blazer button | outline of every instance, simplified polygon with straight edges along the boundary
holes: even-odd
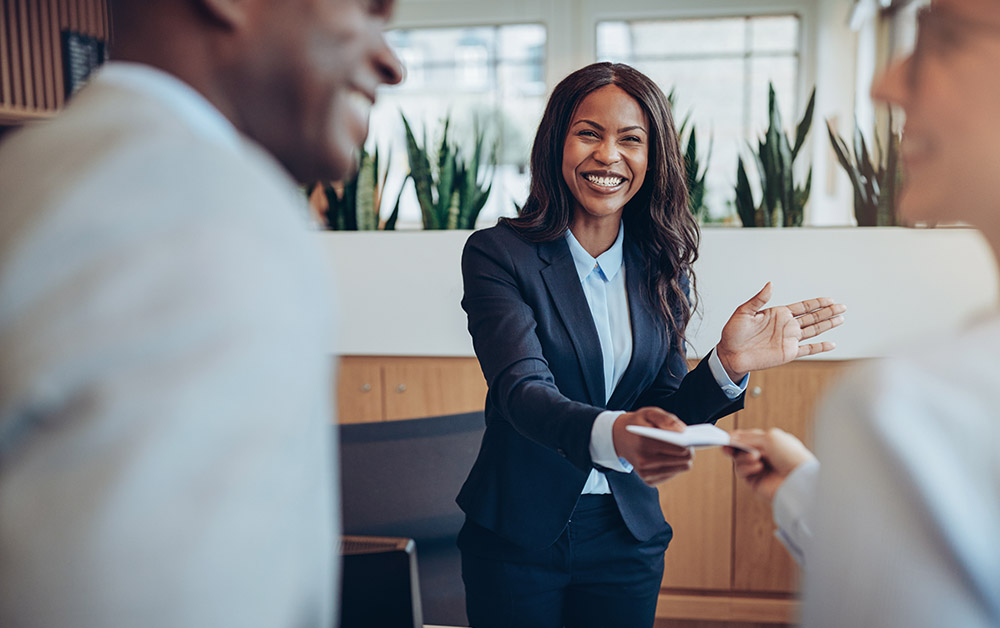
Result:
[[[557,453],[561,456],[565,458],[566,457],[566,453],[563,449],[559,448],[557,449]]]

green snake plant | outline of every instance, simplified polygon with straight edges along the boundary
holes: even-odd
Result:
[[[811,125],[815,101],[815,89],[813,89],[803,116],[797,125],[794,144],[783,129],[782,119],[777,106],[773,84],[769,84],[769,126],[756,151],[751,147],[761,186],[762,197],[759,203],[754,201],[746,169],[742,157],[738,159],[736,193],[736,209],[744,227],[785,227],[802,226],[804,207],[809,198],[812,173],[811,167],[803,185],[796,184],[793,172],[793,165],[804,143]]]
[[[691,122],[691,113],[687,112],[678,129],[678,136],[681,152],[684,160],[686,181],[689,199],[689,209],[699,223],[704,223],[708,217],[708,212],[705,204],[706,176],[713,143],[710,138],[708,150],[703,164],[699,159],[696,129]],[[675,92],[673,88],[667,96],[671,111],[675,112]]]
[[[884,150],[877,129],[874,135],[877,155],[871,152],[857,124],[855,124],[852,155],[847,143],[834,130],[831,122],[827,120],[827,130],[839,163],[850,179],[854,192],[854,212],[858,226],[895,226],[903,224],[897,210],[897,197],[902,181],[902,170],[899,155],[900,136],[893,130],[891,111],[888,124],[889,136]]]
[[[418,143],[411,126],[405,115],[401,114],[405,128],[410,169],[409,176],[413,181],[422,216],[423,226],[426,230],[449,229],[473,229],[479,214],[488,199],[492,186],[492,177],[496,162],[496,145],[486,156],[485,133],[479,128],[478,121],[474,126],[471,154],[467,158],[458,144],[452,142],[449,137],[451,120],[450,115],[445,118],[441,140],[436,152],[436,160],[427,138],[426,127],[422,144]],[[479,177],[480,165],[487,164],[483,178]]]
[[[380,223],[380,214],[385,188],[389,157],[385,157],[384,164],[380,163],[378,147],[370,155],[363,147],[360,154],[358,168],[352,177],[343,181],[322,183],[323,192],[327,201],[327,209],[322,213],[327,228],[333,230],[394,230],[398,216],[401,193],[397,195],[394,206],[389,217],[384,223]]]

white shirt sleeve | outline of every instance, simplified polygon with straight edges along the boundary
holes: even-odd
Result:
[[[793,557],[799,565],[805,565],[805,548],[811,543],[812,533],[809,523],[809,512],[812,506],[817,484],[820,465],[818,461],[807,461],[793,470],[778,489],[772,505],[774,521],[777,526],[775,535]]]
[[[717,355],[717,351],[714,347],[708,358],[708,362],[709,368],[714,378],[726,396],[731,399],[735,399],[741,395],[746,389],[749,381],[749,373],[743,378],[739,384],[733,383]]]
[[[625,412],[619,411],[604,411],[596,418],[592,427],[592,432],[590,444],[590,453],[593,463],[609,470],[628,473],[633,469],[632,465],[624,459],[618,456],[613,444],[613,426],[616,419]]]

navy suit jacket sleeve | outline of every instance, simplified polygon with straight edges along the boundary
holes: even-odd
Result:
[[[589,447],[592,424],[603,407],[569,398],[558,388],[537,331],[536,313],[526,299],[524,282],[519,280],[518,270],[509,248],[476,232],[468,241],[462,259],[464,290],[462,305],[468,315],[469,330],[489,389],[489,404],[493,410],[524,436],[563,455],[580,469],[589,470],[592,466]],[[588,309],[584,314],[589,318],[591,314]]]

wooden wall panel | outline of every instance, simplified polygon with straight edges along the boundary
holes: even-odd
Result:
[[[11,72],[9,50],[8,15],[7,4],[7,0],[0,0],[0,109],[12,102],[12,95]]]
[[[62,30],[69,29],[107,41],[110,30],[110,20],[105,0],[0,0],[0,124],[12,124],[53,115],[61,108],[65,101],[61,34]]]
[[[340,371],[337,384],[338,395],[337,406],[338,422],[354,422],[386,421],[444,415],[483,410],[486,396],[486,384],[476,358],[451,357],[342,356],[340,360]]]
[[[396,420],[483,410],[487,391],[485,379],[475,358],[397,358],[384,366],[385,398],[385,420]]]
[[[24,107],[30,110],[35,110],[35,101],[32,59],[32,50],[27,7],[27,0],[18,0],[18,24],[20,43],[21,78],[23,86]]]
[[[11,105],[17,108],[24,108],[24,92],[22,76],[21,55],[21,35],[18,0],[7,0],[8,30],[8,53],[10,61],[12,92]]]
[[[736,424],[740,429],[778,427],[795,435],[811,446],[812,440],[812,422],[816,404],[829,386],[847,368],[848,362],[818,361],[804,361],[752,374],[746,409],[736,414]],[[798,572],[797,565],[774,535],[775,528],[770,507],[755,496],[745,483],[738,480],[735,493],[733,589],[743,591],[778,592],[795,592],[798,586]]]
[[[337,422],[345,423],[375,422],[384,420],[384,386],[381,360],[377,358],[346,356],[340,359],[337,386]]]
[[[733,490],[732,462],[718,447],[697,452],[692,470],[671,479],[659,487],[661,505],[666,519],[674,529],[674,536],[666,553],[662,587],[666,589],[702,589],[727,590],[731,581]],[[724,418],[720,427],[731,429]]]

